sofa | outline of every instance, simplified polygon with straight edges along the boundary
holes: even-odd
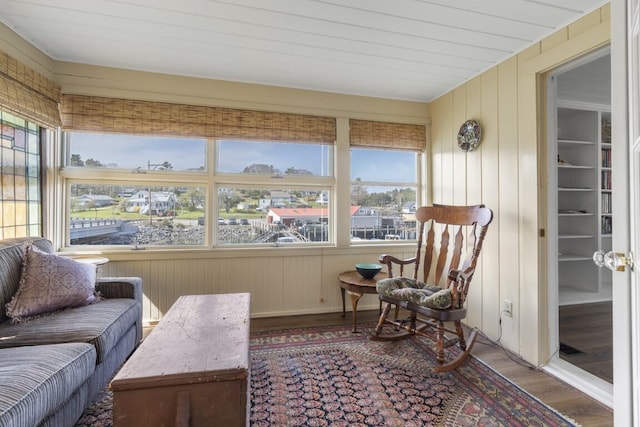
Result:
[[[17,319],[9,316],[16,307],[14,298],[25,285],[26,253],[48,254],[48,259],[70,261],[54,254],[51,242],[43,238],[17,238],[0,241],[0,426],[12,427],[55,426],[73,426],[86,408],[109,382],[117,370],[138,345],[142,337],[142,282],[140,278],[99,278],[94,271],[95,298],[83,305],[59,309],[43,314]],[[65,280],[50,275],[48,279],[55,277],[61,288],[66,286]]]

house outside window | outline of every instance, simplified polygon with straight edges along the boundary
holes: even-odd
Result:
[[[35,124],[0,109],[0,179],[1,183],[0,190],[0,239],[42,235],[41,160],[41,128]]]

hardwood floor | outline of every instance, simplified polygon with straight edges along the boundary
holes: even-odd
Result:
[[[565,344],[576,350],[563,353],[561,348],[560,358],[569,362],[609,382],[613,382],[612,302],[604,302],[563,306],[559,307],[559,333],[560,343]]]
[[[598,427],[613,426],[613,414],[611,410],[563,382],[540,370],[527,366],[524,361],[515,362],[512,358],[517,359],[515,355],[511,354],[511,359],[500,347],[490,343],[480,336],[473,349],[472,354],[548,405],[586,427]],[[292,327],[308,327],[341,324],[351,328],[351,312],[344,317],[339,313],[271,318],[259,318],[251,320],[251,331],[284,329]],[[378,311],[358,311],[358,322],[377,321]]]

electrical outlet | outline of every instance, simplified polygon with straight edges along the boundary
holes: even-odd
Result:
[[[505,299],[503,302],[503,312],[506,316],[511,317],[512,317],[513,311],[513,303],[510,301]]]

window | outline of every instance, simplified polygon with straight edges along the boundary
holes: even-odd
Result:
[[[321,194],[329,194],[330,190],[323,190],[311,187],[299,188],[273,187],[269,188],[253,187],[225,187],[218,190],[219,209],[217,225],[217,243],[221,245],[242,244],[274,244],[289,243],[294,244],[330,241],[329,224],[329,210],[326,204],[319,204],[318,199]]]
[[[202,246],[210,242],[220,245],[261,245],[280,246],[330,241],[330,203],[333,186],[333,147],[327,144],[221,139],[174,138],[79,132],[68,132],[64,134],[65,148],[65,164],[61,174],[66,182],[68,218],[68,244],[75,246],[83,245],[170,246]]]
[[[41,127],[4,111],[0,111],[0,179],[1,183],[0,192],[0,239],[42,235],[41,194],[40,141]]]
[[[217,243],[221,245],[238,244],[294,244],[330,241],[330,216],[329,203],[332,186],[333,146],[326,144],[255,141],[219,140],[216,145],[217,160],[215,168],[218,185],[218,222]]]
[[[205,244],[204,223],[205,190],[201,187],[190,185],[171,186],[165,185],[159,186],[154,183],[113,185],[115,184],[92,184],[73,180],[69,187],[69,241],[71,245],[124,245],[138,247],[153,245],[201,245]]]
[[[414,151],[364,148],[351,148],[351,207],[350,229],[352,241],[411,240],[416,238],[415,208],[418,202],[418,175],[419,153]]]
[[[206,170],[206,139],[176,138],[72,132],[65,134],[65,166],[62,172],[67,185],[68,241],[70,245],[123,245],[141,247],[154,245],[163,246],[197,246],[205,244],[204,219],[206,212],[207,175]]]
[[[414,240],[416,236],[415,212],[417,204],[421,202],[419,190],[422,186],[420,166],[422,153],[426,144],[426,129],[424,125],[379,122],[351,119],[349,123],[351,154],[351,241],[366,240],[387,241]]]

